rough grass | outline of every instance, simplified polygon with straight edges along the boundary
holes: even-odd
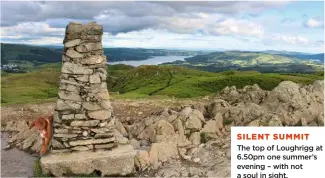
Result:
[[[37,70],[29,73],[19,74],[9,74],[1,78],[1,103],[27,103],[47,100],[49,99],[53,99],[57,97],[60,72],[60,70],[52,69],[48,68],[44,70]]]
[[[37,160],[35,160],[33,169],[34,177],[51,177],[50,175],[44,174],[43,173],[41,169],[40,163],[38,158]]]
[[[121,94],[112,96],[113,98],[124,99],[154,98],[158,99],[173,98],[195,98],[210,95],[217,93],[225,87],[234,85],[238,88],[242,88],[246,85],[258,84],[262,89],[271,90],[278,85],[281,81],[289,80],[297,83],[310,84],[314,81],[320,79],[324,79],[324,72],[318,72],[314,74],[282,74],[272,73],[264,74],[254,71],[247,71],[243,72],[235,71],[227,71],[218,73],[214,73],[190,69],[184,67],[168,66],[141,66],[136,68],[125,65],[108,65],[108,77],[107,81],[109,90],[113,92],[118,92]],[[50,101],[54,101],[57,97],[60,73],[61,63],[50,64],[42,65],[32,71],[27,73],[17,74],[1,73],[2,77],[1,86],[1,103],[5,105],[21,103],[37,103]]]
[[[11,73],[1,72],[1,104],[4,105],[16,104],[33,103],[51,102],[56,100],[58,92],[59,84],[59,80],[61,68],[61,63],[51,63],[47,64],[41,65],[34,69],[30,72],[26,73]],[[126,65],[118,65],[114,66],[108,66],[109,75],[114,75],[114,77],[122,75],[126,69],[127,70],[134,68]],[[115,81],[111,81],[110,84]]]
[[[319,79],[323,79],[325,76],[319,73],[313,74],[278,74],[274,73],[268,74],[263,74],[258,72],[252,71],[241,72],[237,71],[229,71],[218,73],[212,73],[199,71],[180,67],[162,66],[141,66],[143,67],[133,69],[117,80],[115,86],[111,88],[111,91],[119,91],[122,96],[139,98],[137,97],[145,97],[157,95],[161,96],[181,98],[188,98],[204,96],[217,93],[227,86],[235,86],[238,88],[242,88],[247,85],[258,84],[263,90],[271,90],[279,84],[280,82],[288,80],[298,83],[306,84],[310,84]]]

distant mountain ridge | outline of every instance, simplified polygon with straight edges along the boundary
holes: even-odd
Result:
[[[8,61],[21,63],[19,62],[26,61],[31,62],[37,65],[52,62],[60,62],[62,58],[62,53],[63,47],[57,46],[37,46],[31,45],[13,44],[1,43],[2,55],[2,63],[4,64],[8,63]],[[145,60],[155,56],[166,56],[170,55],[181,56],[193,56],[197,54],[205,54],[200,51],[177,50],[155,49],[131,48],[104,48],[104,53],[107,57],[107,60],[111,62],[122,61],[129,61]]]
[[[324,53],[318,54],[313,54],[296,52],[268,50],[264,51],[220,51],[212,52],[196,50],[198,51],[180,50],[156,49],[132,48],[104,48],[104,54],[106,55],[109,62],[124,61],[139,61],[148,59],[157,56],[192,56],[184,59],[186,61],[178,61],[161,64],[164,65],[170,65],[183,66],[214,72],[218,72],[226,70],[254,70],[256,69],[261,72],[311,72],[323,69],[324,57]],[[51,46],[43,47],[30,45],[12,44],[1,43],[1,64],[15,64],[26,68],[48,63],[62,62],[62,47],[56,46]]]
[[[284,51],[275,51],[270,50],[266,51],[262,51],[269,54],[283,55],[282,56],[292,57],[302,59],[307,59],[318,60],[323,63],[324,63],[324,53],[313,54],[311,53],[292,52]]]
[[[192,68],[213,72],[219,72],[229,70],[254,70],[265,73],[266,72],[289,73],[311,73],[319,70],[323,70],[323,58],[321,58],[321,54],[319,55],[315,54],[311,55],[296,53],[289,53],[281,54],[281,52],[277,52],[273,51],[270,53],[280,53],[278,54],[269,54],[271,51],[265,52],[239,51],[225,51],[223,52],[214,52],[207,54],[192,56],[194,57],[185,58],[185,61],[177,61],[161,64],[163,65],[186,66]]]

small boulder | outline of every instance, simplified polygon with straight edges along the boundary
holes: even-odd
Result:
[[[150,165],[150,160],[149,153],[147,151],[143,150],[137,150],[137,152],[135,158],[135,164],[139,169],[139,170],[143,171],[147,169]]]
[[[140,143],[135,139],[133,137],[130,141],[130,143],[133,147],[134,149],[138,149],[140,147]]]
[[[120,121],[116,120],[115,122],[115,126],[118,131],[125,137],[128,137],[128,134],[122,123]]]

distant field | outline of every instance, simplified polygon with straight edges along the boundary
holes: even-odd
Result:
[[[60,73],[60,68],[44,67],[28,73],[16,74],[2,74],[1,83],[1,103],[4,104],[9,103],[7,104],[20,103],[28,103],[52,100],[57,96],[58,89],[58,85]]]
[[[315,80],[324,78],[323,72],[319,72],[314,74],[278,74],[274,73],[264,74],[253,71],[237,72],[239,71],[229,71],[218,73],[205,72],[182,67],[160,66],[161,67],[153,66],[142,66],[129,71],[126,75],[121,77],[116,81],[115,86],[111,88],[111,91],[118,91],[121,93],[119,97],[132,97],[136,98],[158,96],[164,96],[180,98],[199,97],[208,95],[219,92],[221,90],[225,87],[234,85],[238,88],[242,88],[246,85],[252,85],[256,83],[262,88],[266,90],[271,90],[282,81],[288,80],[299,83],[308,84],[312,83]]]
[[[306,56],[298,55],[271,54],[266,52],[256,52],[234,51],[227,51],[225,52],[214,52],[206,54],[193,56],[194,57],[185,58],[185,61],[176,61],[164,64],[164,65],[179,66],[188,66],[186,67],[202,70],[213,72],[218,72],[230,70],[248,71],[253,70],[258,71],[264,73],[297,73],[301,72],[308,73],[313,73],[317,71],[323,71],[324,69],[323,59],[321,54],[313,55]]]
[[[320,72],[313,74],[278,74],[272,73],[268,74],[264,74],[254,71],[247,71],[243,72],[233,71],[229,71],[218,73],[214,73],[185,68],[186,67],[164,66],[142,66],[135,68],[128,65],[109,65],[108,70],[109,76],[107,80],[109,90],[112,92],[119,92],[119,95],[112,95],[113,98],[125,99],[150,98],[154,99],[175,97],[176,98],[195,98],[213,94],[218,92],[225,87],[234,85],[239,88],[249,85],[257,84],[262,88],[266,90],[271,90],[282,81],[289,80],[300,83],[308,84],[318,79],[324,79],[324,73]],[[51,101],[55,101],[57,96],[60,73],[61,63],[48,64],[41,65],[29,73],[15,74],[1,73],[2,77],[1,84],[1,102],[3,105],[23,103],[34,103]]]

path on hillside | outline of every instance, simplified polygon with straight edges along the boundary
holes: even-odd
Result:
[[[2,150],[6,147],[9,134],[1,132],[1,177],[33,177],[33,167],[34,163],[37,158],[32,156],[29,154],[19,150],[17,148],[13,148],[9,150]]]
[[[160,111],[167,107],[178,107],[186,105],[190,105],[195,103],[206,102],[205,100],[201,99],[166,99],[139,99],[135,100],[123,99],[119,99],[113,100],[112,98],[111,103],[114,109],[113,111],[115,116],[122,121],[128,120],[132,123],[137,120],[151,115],[151,113]],[[6,106],[1,106],[1,121],[2,127],[6,122],[15,120],[23,120],[30,121],[34,120],[38,116],[45,115],[54,111],[55,106],[55,102],[49,102],[51,103],[33,104],[17,104]]]

